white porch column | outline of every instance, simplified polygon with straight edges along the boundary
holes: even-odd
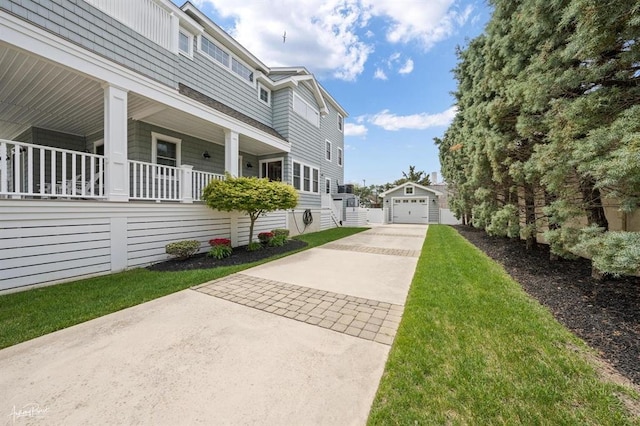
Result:
[[[225,129],[225,171],[236,177],[238,176],[239,145],[239,137],[238,133],[227,129]]]
[[[129,187],[127,153],[127,91],[111,85],[104,85],[104,153],[106,158],[105,165],[105,194],[109,201],[128,201],[129,195]]]
[[[182,203],[193,203],[193,187],[192,183],[193,169],[193,165],[180,165],[181,172],[180,181],[180,197]]]

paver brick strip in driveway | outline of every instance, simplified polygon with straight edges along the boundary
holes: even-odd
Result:
[[[194,290],[249,307],[346,334],[388,345],[392,343],[402,315],[403,307],[399,305],[326,291],[240,274],[235,274],[194,288]]]

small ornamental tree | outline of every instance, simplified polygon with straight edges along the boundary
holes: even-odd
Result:
[[[279,210],[293,209],[298,203],[298,194],[292,186],[285,183],[252,177],[233,177],[227,173],[225,180],[212,180],[203,190],[202,198],[210,208],[221,211],[239,211],[247,214],[250,219],[249,242],[253,242],[254,225],[258,217],[264,213]]]

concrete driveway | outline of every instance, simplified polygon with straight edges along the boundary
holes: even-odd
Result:
[[[69,328],[0,351],[0,424],[237,424],[356,425],[365,423],[396,331],[427,227],[416,225],[384,225],[338,241]]]

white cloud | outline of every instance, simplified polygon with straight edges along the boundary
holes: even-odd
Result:
[[[420,42],[426,51],[438,42],[453,34],[456,27],[465,24],[473,9],[471,5],[462,10],[455,9],[455,0],[446,0],[423,2],[402,2],[394,0],[362,0],[369,6],[371,15],[390,19],[390,24],[386,34],[387,40],[392,43],[406,43],[416,40]]]
[[[457,108],[454,106],[443,112],[434,114],[423,113],[404,116],[399,116],[388,111],[384,110],[370,117],[368,122],[389,131],[395,131],[405,129],[424,129],[434,127],[446,126],[451,123],[457,112]]]
[[[417,40],[425,50],[452,34],[456,27],[465,23],[471,11],[470,7],[460,11],[455,8],[454,0],[445,0],[425,2],[399,2],[395,0],[306,0],[302,2],[295,0],[251,1],[224,0],[193,0],[200,9],[208,2],[225,22],[233,22],[227,30],[246,48],[270,67],[303,65],[320,77],[327,76],[349,81],[355,80],[364,70],[367,61],[374,50],[373,45],[376,41],[369,26],[372,17],[377,17],[388,23],[386,29],[386,40],[391,43],[406,43]],[[281,37],[285,30],[287,35],[285,43]]]
[[[345,127],[344,132],[345,136],[359,136],[363,137],[367,135],[368,130],[366,126],[362,124],[345,123]]]
[[[398,73],[403,74],[409,74],[413,71],[414,67],[414,63],[412,59],[407,59],[404,66],[400,69],[399,68]]]
[[[374,79],[387,80],[388,78],[385,73],[381,68],[377,68],[375,71],[374,75]]]

